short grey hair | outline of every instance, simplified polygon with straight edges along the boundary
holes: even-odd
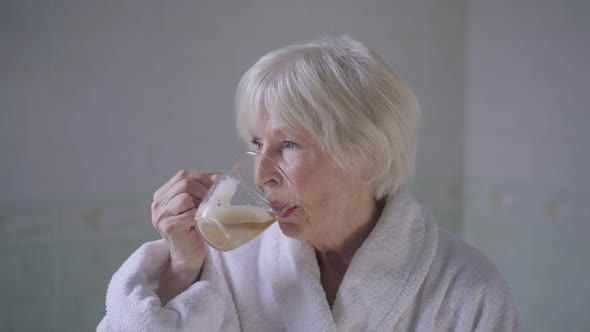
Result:
[[[264,113],[293,133],[306,132],[332,158],[341,170],[367,181],[373,190],[376,200],[395,192],[413,177],[420,111],[416,97],[395,72],[388,66],[378,54],[348,36],[335,37],[313,42],[285,47],[266,54],[243,75],[238,86],[235,99],[236,125],[241,138],[248,141]]]

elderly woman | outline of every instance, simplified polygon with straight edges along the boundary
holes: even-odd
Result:
[[[194,227],[195,210],[218,174],[182,170],[155,193],[152,208],[152,222],[164,239],[144,244],[115,273],[108,287],[105,316],[98,327],[99,331],[284,331],[512,331],[517,329],[517,316],[508,285],[490,261],[475,249],[438,227],[430,214],[412,198],[405,187],[413,172],[420,112],[415,96],[377,54],[347,36],[279,49],[264,56],[242,76],[236,95],[236,121],[239,132],[252,149],[270,158],[283,169],[290,180],[298,200],[287,217],[281,219],[260,236],[240,248],[227,252],[219,252],[208,247]],[[282,183],[278,172],[263,181],[270,186]]]

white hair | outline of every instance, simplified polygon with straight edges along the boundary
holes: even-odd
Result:
[[[236,108],[236,126],[241,137],[249,142],[252,133],[260,123],[263,113],[279,123],[292,133],[306,132],[335,162],[340,169],[369,182],[377,200],[396,191],[413,176],[420,110],[415,96],[394,71],[388,67],[380,56],[360,43],[346,36],[303,44],[288,46],[266,54],[243,75],[237,89],[235,104]]]

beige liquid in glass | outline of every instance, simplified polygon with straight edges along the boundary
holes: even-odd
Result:
[[[256,237],[271,225],[276,219],[262,209],[249,206],[232,206],[224,208],[210,209],[203,212],[197,219],[197,224],[199,231],[207,242],[213,247],[221,251],[228,251],[236,248]]]
[[[256,237],[271,225],[277,219],[264,209],[259,207],[252,206],[236,205],[231,205],[231,199],[236,193],[239,182],[233,178],[227,178],[220,182],[210,198],[199,206],[196,216],[196,225],[201,235],[209,245],[221,251],[228,251],[236,248]]]

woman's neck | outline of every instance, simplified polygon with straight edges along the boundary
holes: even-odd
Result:
[[[378,220],[385,204],[385,199],[377,202],[373,202],[365,215],[364,222],[358,227],[347,237],[337,245],[328,247],[316,248],[316,257],[320,270],[322,284],[327,295],[330,306],[332,305],[337,290],[355,253],[359,249],[374,227]]]

